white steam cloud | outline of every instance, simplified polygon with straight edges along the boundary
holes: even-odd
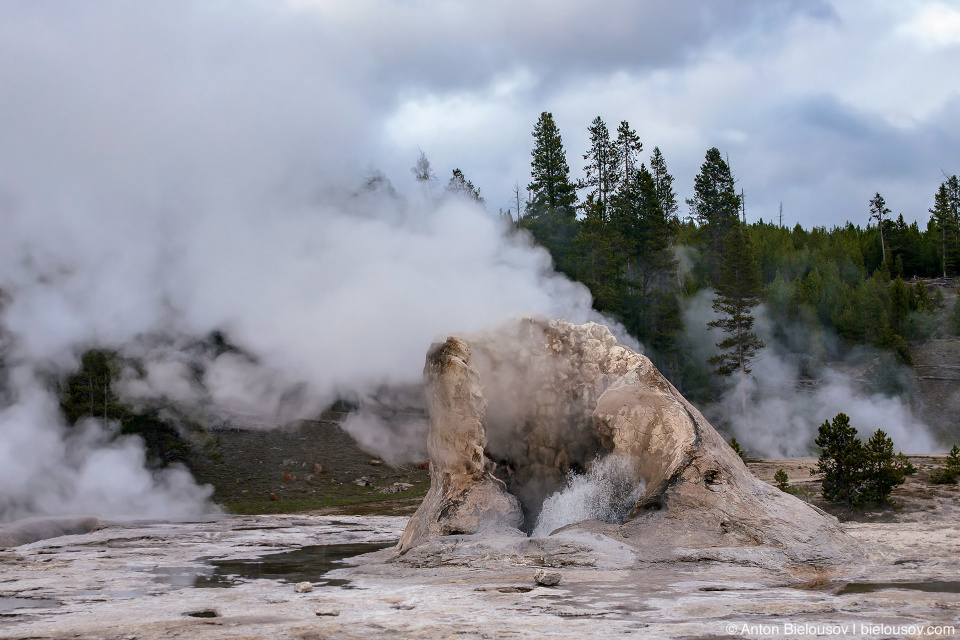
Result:
[[[240,20],[211,5],[172,3],[162,11],[123,2],[93,9],[64,22],[48,4],[14,10],[0,26],[0,81],[6,97],[0,108],[0,264],[3,406],[0,410],[0,521],[32,514],[90,513],[94,515],[171,517],[205,511],[209,492],[193,485],[184,469],[148,472],[139,440],[107,438],[113,425],[90,422],[68,429],[47,382],[77,368],[77,354],[92,346],[115,348],[143,362],[142,373],[125,371],[117,390],[130,400],[164,399],[205,416],[220,415],[267,426],[312,415],[343,393],[365,393],[419,382],[428,345],[452,332],[475,331],[517,314],[544,314],[582,322],[591,316],[589,291],[553,273],[549,255],[475,204],[451,198],[438,202],[409,183],[408,198],[396,195],[383,179],[363,188],[372,143],[363,115],[385,103],[354,85],[349,65],[315,63],[338,58],[336,44],[304,29],[295,14],[270,13],[270,20]],[[360,441],[373,448],[397,449],[395,440],[420,437],[415,423],[392,435],[370,421],[350,425]],[[240,351],[206,352],[186,347],[217,329]]]

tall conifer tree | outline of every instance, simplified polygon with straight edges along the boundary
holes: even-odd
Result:
[[[929,210],[933,222],[939,231],[940,237],[940,259],[943,278],[947,277],[947,241],[948,235],[955,223],[955,219],[950,196],[946,181],[940,185],[935,198],[934,207]]]
[[[532,132],[536,144],[532,152],[531,169],[532,182],[527,186],[530,194],[526,209],[526,214],[518,224],[531,232],[539,243],[550,251],[558,270],[574,278],[578,278],[577,267],[579,260],[573,246],[578,228],[576,217],[577,199],[575,186],[570,179],[570,172],[560,134],[551,113],[543,111]]]
[[[590,135],[590,148],[582,157],[588,161],[584,168],[585,177],[579,182],[579,189],[592,189],[587,198],[593,211],[589,211],[585,201],[583,208],[586,216],[595,215],[606,221],[611,197],[619,186],[622,179],[621,155],[618,146],[611,140],[608,128],[598,115],[588,128]]]
[[[745,374],[750,372],[749,363],[755,356],[757,351],[765,346],[753,331],[754,318],[751,310],[760,303],[762,284],[760,271],[743,225],[738,223],[728,234],[725,240],[720,279],[712,308],[721,314],[720,318],[707,324],[711,327],[720,328],[728,337],[716,344],[721,351],[708,361],[716,366],[714,373],[727,376],[738,371]]]
[[[620,163],[619,169],[621,181],[621,189],[629,188],[629,184],[637,173],[636,166],[637,155],[642,151],[643,146],[635,130],[631,129],[627,121],[621,121],[617,131],[617,138],[614,144],[618,152]]]
[[[543,112],[537,122],[533,131],[535,145],[532,153],[531,172],[532,182],[527,186],[530,193],[530,205],[535,215],[547,210],[558,213],[571,219],[575,217],[575,209],[577,201],[575,185],[570,180],[570,171],[565,154],[560,133],[550,112]]]
[[[884,233],[885,217],[891,213],[890,209],[886,207],[884,199],[878,191],[870,201],[870,220],[877,219],[880,236],[882,253],[882,261],[883,265],[887,265],[887,254]]]
[[[445,188],[445,192],[449,195],[466,198],[481,204],[484,203],[484,199],[480,194],[479,190],[473,185],[472,181],[466,179],[463,173],[458,167],[452,171],[452,175]]]
[[[730,232],[738,227],[741,199],[735,190],[735,184],[730,168],[716,147],[708,149],[700,173],[695,177],[694,198],[687,200],[691,213],[705,233],[705,265],[708,271],[712,285],[716,287],[721,276],[720,266],[724,243]]]
[[[678,210],[677,198],[673,188],[674,177],[668,172],[665,161],[658,147],[655,147],[650,158],[650,170],[655,186],[658,199],[665,216],[671,225],[675,223]]]

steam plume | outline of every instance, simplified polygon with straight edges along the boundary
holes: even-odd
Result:
[[[295,15],[278,12],[259,24],[203,11],[198,4],[172,3],[162,11],[121,3],[90,9],[65,25],[43,3],[17,6],[0,25],[0,79],[5,95],[0,127],[0,267],[3,405],[0,418],[0,521],[31,514],[81,512],[102,515],[172,516],[205,510],[207,494],[176,469],[158,475],[144,469],[142,448],[135,439],[109,440],[111,425],[92,422],[68,430],[46,383],[76,369],[78,353],[93,346],[114,348],[144,364],[142,373],[125,371],[117,390],[132,401],[160,399],[195,411],[267,426],[313,415],[343,393],[369,393],[419,382],[428,345],[454,331],[475,331],[507,317],[530,312],[584,321],[591,313],[589,291],[552,272],[550,256],[476,205],[457,199],[436,202],[410,185],[404,199],[382,178],[363,169],[376,154],[375,134],[365,129],[388,104],[356,86],[350,66],[314,64],[339,53],[329,42],[303,30]],[[392,434],[373,421],[349,425],[360,441],[375,450],[398,451],[422,436],[415,423]],[[239,349],[218,353],[188,348],[211,331],[222,331]]]
[[[728,428],[751,453],[773,458],[809,456],[815,452],[813,443],[819,425],[841,412],[847,414],[864,440],[877,429],[883,429],[893,440],[896,447],[907,453],[930,453],[938,448],[926,425],[915,415],[908,401],[897,395],[869,391],[850,371],[866,366],[854,367],[839,358],[823,366],[811,384],[802,384],[801,361],[788,357],[788,348],[777,341],[765,308],[762,304],[756,311],[756,330],[767,345],[752,365],[752,373],[746,376],[731,375],[721,401],[705,408],[704,413],[715,425]],[[714,344],[721,339],[719,330],[709,330],[705,324],[717,316],[711,307],[712,291],[703,290],[687,303],[684,314],[687,335],[702,362],[716,351]],[[838,351],[828,343],[827,352]],[[835,341],[828,336],[824,340],[831,344]]]

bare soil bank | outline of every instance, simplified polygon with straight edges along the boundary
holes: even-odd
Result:
[[[224,429],[213,431],[217,442],[213,456],[192,458],[189,465],[199,483],[213,485],[213,500],[232,514],[258,514],[312,511],[319,513],[376,513],[396,515],[412,514],[429,487],[429,471],[414,465],[393,467],[360,449],[352,438],[340,428],[335,416],[321,421],[305,421],[287,427],[266,430]]]
[[[231,513],[244,514],[289,513],[411,515],[429,487],[429,471],[416,465],[393,467],[360,449],[333,417],[327,420],[301,423],[288,428],[265,430],[226,429],[215,432],[219,440],[216,459],[198,458],[190,463],[198,481],[214,486],[214,500]],[[773,474],[780,468],[785,470],[797,496],[837,516],[843,521],[874,522],[915,522],[959,512],[960,490],[957,485],[934,485],[929,482],[930,472],[945,464],[945,456],[918,455],[909,457],[919,471],[892,492],[892,506],[849,509],[822,501],[819,477],[810,473],[816,466],[815,458],[749,461],[747,467],[761,480],[774,485]]]

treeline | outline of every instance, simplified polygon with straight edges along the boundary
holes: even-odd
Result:
[[[729,164],[717,148],[708,149],[683,216],[665,159],[657,147],[643,161],[643,145],[627,121],[621,122],[613,134],[598,116],[589,126],[590,145],[583,157],[583,179],[573,182],[559,129],[550,113],[542,113],[533,130],[532,177],[525,206],[516,203],[517,226],[528,230],[553,256],[557,269],[590,287],[598,310],[614,316],[650,349],[657,365],[680,387],[704,388],[710,374],[749,373],[749,362],[763,345],[753,331],[753,309],[765,301],[783,343],[794,351],[819,359],[829,357],[827,335],[839,336],[842,345],[868,344],[887,350],[908,363],[907,342],[928,338],[937,326],[935,312],[943,303],[942,294],[932,295],[917,277],[954,277],[960,267],[960,180],[949,176],[934,195],[926,228],[892,216],[879,192],[864,205],[865,227],[849,223],[841,227],[787,228],[775,221],[745,223],[743,201]],[[682,300],[705,289],[715,291],[713,306],[719,317],[710,324],[722,330],[725,336],[708,368],[693,360],[685,343],[680,313]]]

